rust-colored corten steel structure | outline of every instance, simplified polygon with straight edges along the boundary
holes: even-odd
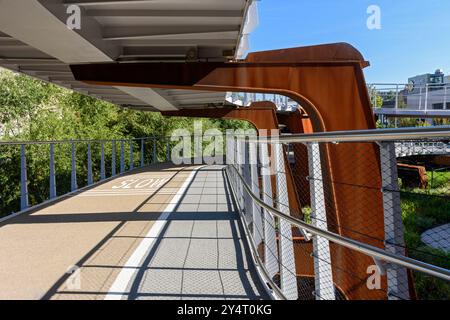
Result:
[[[164,115],[243,119],[250,121],[259,129],[273,129],[284,123],[292,133],[374,129],[375,123],[362,69],[369,65],[357,50],[348,44],[334,44],[252,53],[244,61],[218,62],[91,64],[70,66],[76,79],[90,84],[175,89],[269,93],[285,95],[298,102],[307,114],[309,121],[305,120],[305,115],[300,112],[295,112],[289,115],[278,115],[270,104],[258,104],[246,109],[202,109],[171,112]],[[374,176],[372,168],[380,168],[379,156],[373,144],[356,144],[322,146],[324,180],[329,229],[342,235],[380,247],[384,238],[384,223],[380,173]],[[387,299],[377,290],[371,291],[366,287],[367,267],[374,264],[372,259],[359,253],[331,244],[333,267],[333,277],[335,284],[348,299]],[[295,147],[296,166],[288,174],[290,203],[293,207],[293,213],[299,213],[302,205],[308,205],[307,186],[294,181],[297,174],[306,176],[308,165],[304,147]],[[296,245],[306,250],[296,250],[297,272],[300,277],[313,277],[312,258],[301,253],[310,250],[301,238]],[[363,157],[348,158],[348,154],[356,149]],[[361,188],[353,188],[344,186],[364,186],[374,189],[373,193]],[[367,234],[369,229],[371,238],[360,234]],[[383,279],[383,288],[386,288],[386,279]],[[351,270],[351,276],[345,270]]]

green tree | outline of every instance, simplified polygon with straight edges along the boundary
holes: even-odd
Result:
[[[129,142],[132,138],[169,136],[173,130],[183,128],[193,132],[194,121],[201,121],[204,129],[216,128],[223,131],[227,129],[248,128],[250,124],[240,121],[199,119],[189,118],[164,117],[159,113],[128,110],[104,101],[99,100],[23,75],[0,69],[0,140],[39,141],[83,139],[106,140],[127,140],[126,153],[126,166],[129,166]],[[0,216],[19,210],[20,198],[20,146],[0,146]],[[49,198],[49,144],[28,146],[26,147],[27,156],[28,186],[31,206],[39,203]],[[59,195],[67,193],[70,189],[71,151],[70,143],[54,145],[57,188]],[[77,164],[77,179],[80,187],[86,185],[87,175],[87,143],[76,143]],[[98,181],[100,173],[100,143],[91,143],[94,179]],[[106,171],[111,172],[111,162],[112,143],[105,143]],[[158,137],[157,142],[160,160],[165,159],[166,147],[166,140]],[[134,159],[139,159],[140,143],[133,144],[135,155]],[[152,146],[152,140],[145,145],[148,151]],[[116,144],[116,158],[119,156],[119,144]]]

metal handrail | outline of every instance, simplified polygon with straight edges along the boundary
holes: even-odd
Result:
[[[287,300],[287,298],[279,287],[274,281],[269,274],[261,258],[258,253],[258,249],[252,240],[253,240],[250,229],[246,223],[242,223],[244,227],[244,231],[247,241],[255,259],[257,263],[257,266],[259,266],[262,274],[267,282],[270,286],[270,288],[277,297],[282,300]],[[233,195],[236,198],[237,193],[228,175],[227,170],[224,170],[226,176]],[[239,202],[236,202],[236,206],[241,210],[238,210],[240,215],[244,219],[242,215],[242,209],[240,206]]]
[[[413,86],[415,88],[435,87],[450,87],[450,83],[430,83],[423,85],[418,85],[416,84],[412,85],[409,83],[368,83],[366,84],[370,89],[370,87],[383,86],[392,86],[392,90],[396,89],[396,88]],[[387,87],[389,88],[381,88],[381,90],[391,89],[391,87]]]
[[[329,142],[333,143],[342,142],[362,142],[393,141],[424,140],[437,138],[450,137],[450,126],[439,126],[437,127],[415,128],[402,128],[380,129],[364,130],[338,131],[308,134],[296,134],[284,135],[277,137],[260,137],[256,140],[250,139],[251,142],[274,143],[325,143]],[[99,143],[136,141],[158,139],[162,138],[167,139],[171,137],[159,136],[149,137],[122,139],[98,140],[81,139],[73,140],[59,140],[37,141],[0,141],[0,145],[32,145],[53,144],[76,143]]]
[[[153,139],[166,138],[162,136],[155,136],[153,137],[131,138],[127,139],[122,138],[118,139],[107,139],[109,140],[102,139],[98,140],[94,139],[84,139],[62,140],[55,140],[35,141],[0,141],[0,145],[38,145],[55,144],[78,143],[99,143],[120,142],[138,141],[145,140],[151,140]]]
[[[235,167],[234,165],[229,165],[234,169],[236,173],[250,197],[260,206],[279,218],[283,219],[296,226],[310,232],[311,234],[325,238],[330,241],[348,248],[370,256],[374,259],[393,263],[424,273],[440,278],[447,281],[450,281],[450,270],[442,268],[429,264],[404,256],[392,254],[382,249],[348,238],[342,236],[316,227],[301,220],[285,214],[278,210],[268,205],[257,196],[246,183],[244,178]]]
[[[169,136],[153,136],[149,137],[129,138],[107,139],[76,139],[54,140],[27,141],[21,140],[17,140],[19,141],[14,140],[8,141],[0,140],[0,145],[36,145],[55,144],[78,143],[101,143],[122,142],[137,141],[146,140],[163,139],[166,141],[172,138]],[[216,134],[204,134],[200,136],[207,137],[212,137],[219,136]],[[222,135],[225,136],[225,134]]]
[[[366,142],[389,141],[423,140],[446,137],[450,137],[450,126],[440,126],[439,127],[413,128],[378,129],[354,131],[341,131],[307,134],[299,134],[285,135],[277,137],[261,137],[253,142],[276,143],[324,143],[353,142]]]

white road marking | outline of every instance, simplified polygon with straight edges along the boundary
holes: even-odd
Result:
[[[152,195],[156,192],[158,192],[158,195],[174,195],[178,192],[179,188],[172,187],[170,188],[166,188],[169,190],[162,190],[158,191],[158,189],[140,190],[142,191],[136,190],[123,190],[119,192],[118,191],[96,192],[89,192],[77,195],[79,196],[77,197],[96,197],[119,196],[148,196]]]
[[[107,295],[105,296],[105,300],[121,300],[126,294],[125,292],[137,269],[140,267],[143,260],[148,253],[152,248],[161,231],[164,227],[170,215],[173,211],[190,184],[199,168],[197,168],[192,170],[190,174],[158,219],[155,222],[147,234],[125,264],[109,290]]]

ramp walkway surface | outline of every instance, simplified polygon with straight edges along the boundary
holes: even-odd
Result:
[[[137,170],[63,198],[0,223],[0,299],[268,299],[267,295],[256,272],[222,166],[190,166],[178,167],[167,165],[158,165]]]

